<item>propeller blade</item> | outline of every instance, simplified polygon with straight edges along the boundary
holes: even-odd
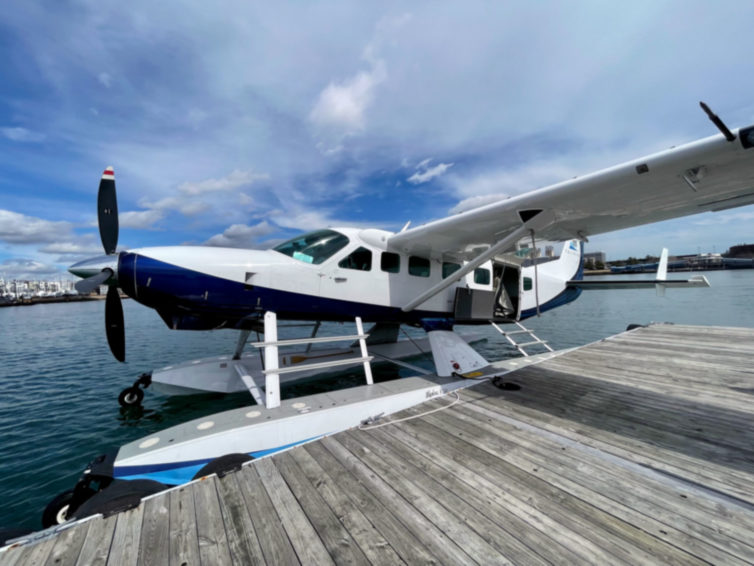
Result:
[[[99,286],[111,277],[113,274],[111,270],[105,269],[99,273],[85,279],[76,282],[74,286],[78,293],[86,295],[92,292],[95,288]]]
[[[125,340],[124,321],[122,305],[117,287],[111,286],[108,290],[105,307],[105,320],[107,340],[112,353],[117,360],[123,362],[125,361]]]
[[[101,240],[106,254],[114,254],[117,246],[119,229],[117,203],[117,199],[115,187],[114,172],[113,167],[107,167],[102,176],[99,187],[98,196],[98,221]]]

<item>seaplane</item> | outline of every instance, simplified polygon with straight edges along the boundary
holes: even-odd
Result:
[[[577,299],[583,290],[599,288],[707,286],[703,276],[682,281],[667,279],[667,256],[664,252],[656,280],[591,282],[583,279],[583,245],[590,236],[678,217],[725,210],[754,203],[754,126],[731,130],[704,103],[700,105],[721,133],[596,172],[394,233],[386,230],[331,227],[297,236],[268,250],[175,246],[117,250],[118,229],[114,171],[108,166],[101,178],[98,200],[99,229],[106,256],[77,263],[69,271],[83,278],[78,287],[80,293],[99,285],[109,285],[105,308],[107,339],[114,356],[121,361],[125,358],[124,320],[119,291],[157,312],[169,328],[179,330],[236,329],[244,343],[250,331],[263,329],[265,341],[252,344],[264,350],[265,363],[256,376],[240,364],[241,352],[216,364],[251,391],[259,407],[233,410],[186,423],[122,447],[115,453],[94,460],[75,489],[55,499],[47,511],[50,525],[72,515],[96,489],[115,480],[154,480],[172,486],[217,469],[205,467],[226,458],[255,458],[388,415],[438,395],[443,395],[502,372],[504,366],[489,363],[453,330],[456,325],[512,325]],[[296,341],[278,340],[277,321],[355,321],[355,358],[307,364],[317,370],[343,363],[364,363],[365,387],[281,402],[280,376],[300,370],[295,363],[281,364],[278,348]],[[369,369],[368,348],[394,343],[401,324],[424,329],[435,366],[435,375],[401,379],[391,384],[374,384]],[[564,242],[559,257],[549,262],[527,261],[520,252],[522,240],[535,249],[537,240]],[[374,323],[369,334],[363,330],[362,321]],[[181,386],[195,387],[193,376]],[[308,341],[330,340],[309,336]]]

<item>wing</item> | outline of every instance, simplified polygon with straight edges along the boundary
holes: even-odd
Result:
[[[754,126],[735,131],[737,138],[730,142],[722,135],[717,135],[607,169],[429,223],[391,236],[387,242],[391,249],[423,255],[458,254],[479,246],[486,247],[500,241],[540,211],[546,211],[553,221],[536,231],[537,239],[562,240],[578,238],[707,211],[717,211],[754,203]]]

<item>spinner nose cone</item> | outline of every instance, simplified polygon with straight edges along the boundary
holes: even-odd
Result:
[[[108,268],[113,274],[112,280],[106,283],[114,283],[117,277],[118,255],[104,255],[98,257],[86,259],[75,264],[69,267],[68,271],[72,274],[84,279],[95,276]]]

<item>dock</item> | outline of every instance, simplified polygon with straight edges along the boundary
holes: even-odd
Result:
[[[97,516],[36,535],[0,551],[0,565],[58,564],[433,564],[754,564],[754,329],[668,325],[638,328],[521,369],[371,423],[250,462],[240,470],[221,477],[213,475],[145,499],[137,508],[107,517]]]

